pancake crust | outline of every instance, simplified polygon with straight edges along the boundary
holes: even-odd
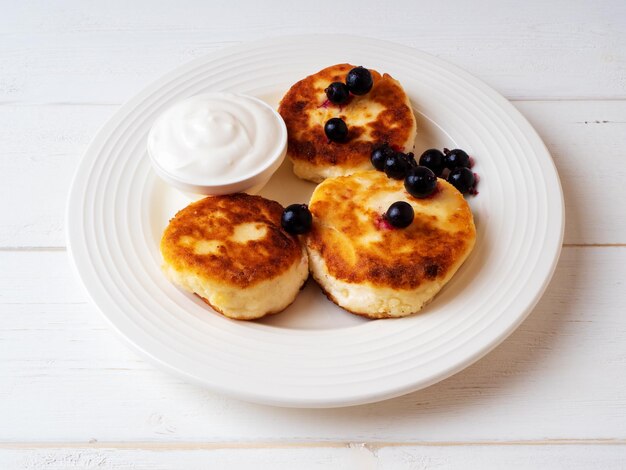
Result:
[[[283,207],[277,202],[268,200],[261,197],[239,193],[230,195],[207,197],[190,205],[178,212],[165,231],[161,243],[161,248],[164,259],[168,264],[176,269],[191,269],[199,276],[220,279],[230,284],[244,288],[279,275],[301,256],[301,248],[297,239],[283,230],[280,224]],[[236,226],[242,224],[254,224],[255,228],[266,228],[265,234],[261,238],[241,243],[233,239]],[[205,250],[198,249],[198,244],[207,243]],[[281,262],[271,262],[279,258]]]
[[[344,175],[371,168],[370,155],[375,146],[385,142],[399,150],[408,151],[413,148],[416,130],[416,121],[407,96],[399,83],[388,74],[380,75],[377,71],[370,69],[374,83],[372,90],[364,95],[351,97],[347,103],[336,105],[328,102],[324,91],[332,81],[345,82],[346,75],[354,66],[350,64],[338,64],[324,69],[294,84],[282,99],[278,110],[285,121],[288,132],[288,155],[294,163],[294,171],[298,177],[318,182],[327,177]],[[324,132],[324,125],[331,117],[341,117],[348,124],[349,140],[344,143],[330,142]]]
[[[177,213],[164,232],[161,242],[161,249],[166,273],[171,279],[200,296],[217,311],[232,318],[249,319],[280,311],[292,302],[308,276],[306,254],[298,239],[283,230],[280,223],[283,207],[277,202],[246,194],[233,194],[206,198],[191,204]]]
[[[401,181],[388,178],[384,173],[371,170],[349,176],[327,179],[317,187],[311,198],[310,209],[313,215],[313,227],[307,238],[311,272],[331,300],[351,312],[375,318],[402,316],[416,312],[438,292],[465,260],[474,245],[476,233],[471,211],[462,194],[444,180],[438,179],[436,192],[428,198],[422,199],[415,198],[406,192]],[[414,207],[415,219],[406,229],[396,229],[386,223],[382,215],[392,203],[399,200],[408,201]],[[371,308],[360,299],[354,302],[338,298],[343,291],[343,297],[355,299],[376,292],[377,298]],[[399,302],[390,299],[411,299],[412,305],[393,306]]]

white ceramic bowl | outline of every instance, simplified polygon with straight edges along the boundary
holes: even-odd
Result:
[[[147,146],[151,163],[157,175],[170,185],[186,193],[208,195],[220,195],[241,192],[256,193],[266,184],[285,159],[287,148],[287,128],[280,114],[265,102],[255,97],[241,94],[236,95],[257,104],[271,112],[275,120],[275,126],[277,133],[275,144],[267,153],[261,164],[231,178],[223,178],[217,183],[215,176],[210,174],[196,174],[192,176],[184,177],[173,173],[163,166],[159,158],[157,149]],[[211,92],[187,98],[187,100],[195,98],[216,97],[227,99],[233,95],[232,93],[216,92]],[[150,132],[151,135],[158,122],[158,117],[154,122]]]

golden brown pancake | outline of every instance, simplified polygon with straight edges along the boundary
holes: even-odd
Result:
[[[313,216],[313,228],[306,238],[311,273],[331,300],[352,313],[378,318],[405,316],[419,311],[448,281],[468,256],[474,245],[476,234],[471,210],[460,192],[444,180],[438,179],[436,192],[428,198],[418,199],[407,193],[401,181],[388,178],[384,173],[371,170],[344,177],[327,179],[314,190],[309,207]],[[410,203],[415,213],[415,219],[409,227],[401,229],[391,227],[382,216],[392,203],[402,200]]]
[[[280,223],[283,207],[277,202],[244,193],[209,197],[193,203],[177,213],[164,232],[161,242],[161,251],[164,261],[164,270],[171,280],[201,297],[216,310],[231,318],[242,319],[259,318],[265,314],[280,312],[292,302],[308,276],[306,254],[298,239],[283,230]]]
[[[397,150],[409,151],[413,148],[416,130],[416,121],[408,98],[398,81],[387,74],[381,76],[377,71],[370,69],[374,82],[372,90],[364,95],[351,97],[347,103],[336,105],[329,102],[324,91],[332,81],[345,82],[346,75],[355,66],[348,64],[338,64],[324,69],[294,84],[282,99],[278,110],[285,121],[288,132],[288,156],[293,161],[295,175],[318,183],[327,177],[346,175],[371,168],[370,155],[375,146],[387,142]],[[324,132],[324,124],[332,117],[341,117],[346,123],[349,130],[347,143],[330,142]]]

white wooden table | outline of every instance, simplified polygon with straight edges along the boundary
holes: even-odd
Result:
[[[626,1],[562,1],[398,2],[394,6],[381,1],[244,2],[165,2],[117,0],[97,3],[28,1],[1,3],[0,14],[0,469],[121,469],[271,468],[276,469],[498,469],[503,468],[626,469]],[[87,299],[70,269],[64,245],[64,203],[73,171],[91,137],[116,109],[148,83],[179,64],[231,44],[262,37],[309,32],[341,32],[378,37],[413,46],[461,66],[499,90],[530,120],[549,147],[560,173],[566,199],[567,223],[562,256],[549,290],[526,322],[491,354],[456,376],[425,390],[379,404],[336,410],[278,409],[239,402],[182,382],[144,362],[122,344]]]

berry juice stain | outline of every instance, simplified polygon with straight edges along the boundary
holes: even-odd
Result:
[[[320,108],[327,109],[331,104],[330,100],[326,99],[323,103],[318,106],[318,108]]]
[[[479,194],[479,193],[476,188],[480,180],[480,178],[478,174],[477,173],[473,173],[474,177],[474,184],[472,188],[470,189],[469,193],[470,195],[475,196]]]
[[[348,100],[341,104],[336,104],[332,103],[329,99],[325,99],[317,108],[327,109],[333,106],[339,107],[338,108],[340,113],[341,112],[342,112],[347,105],[352,101],[353,96],[351,95],[348,99]]]
[[[374,224],[378,230],[393,230],[394,228],[386,219],[384,214],[382,214],[375,219]]]

